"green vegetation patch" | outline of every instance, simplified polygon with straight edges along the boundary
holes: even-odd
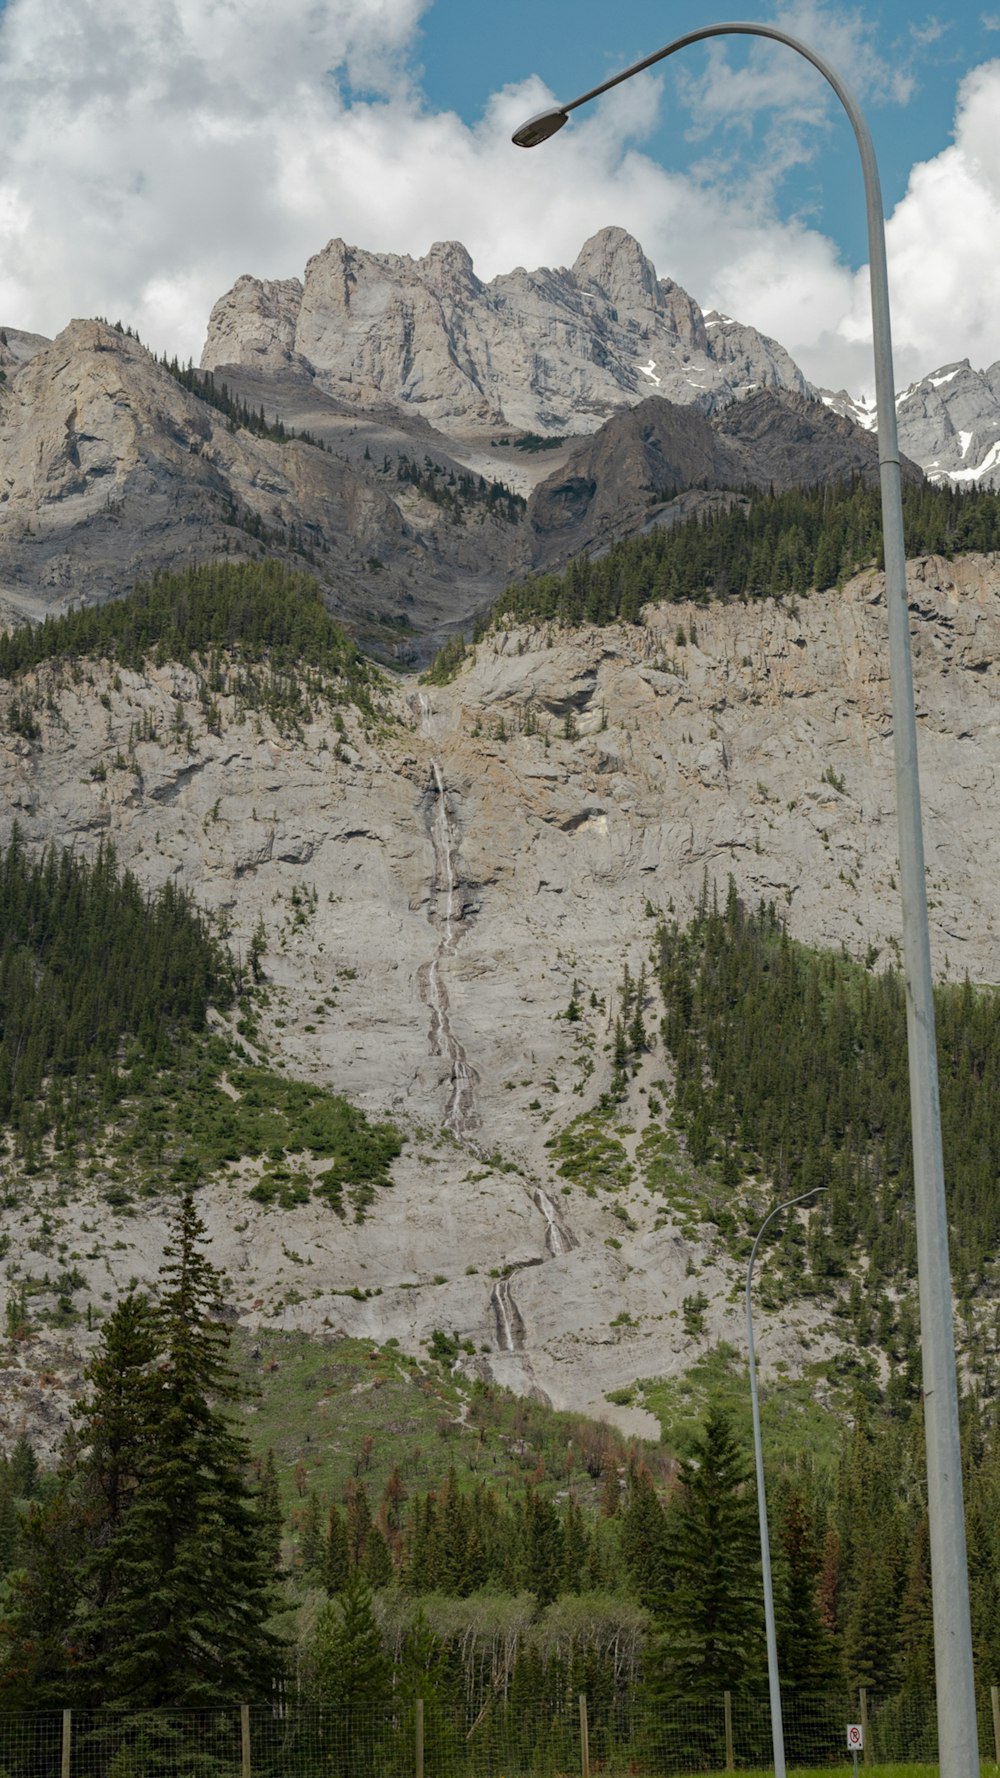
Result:
[[[253,564],[211,563],[173,574],[160,573],[122,598],[21,627],[0,638],[0,677],[11,679],[47,660],[72,661],[84,657],[107,659],[140,672],[149,658],[161,665],[173,660],[203,673],[205,698],[231,692],[246,706],[302,715],[313,697],[353,705],[367,715],[375,713],[380,677],[327,612],[316,580],[268,559]],[[12,706],[24,723],[23,698]]]
[[[494,1486],[531,1487],[552,1498],[571,1486],[581,1505],[596,1509],[608,1471],[625,1465],[629,1450],[642,1449],[654,1468],[669,1468],[666,1453],[628,1441],[612,1426],[516,1397],[497,1385],[474,1382],[451,1372],[451,1357],[416,1359],[400,1351],[394,1340],[380,1346],[330,1333],[320,1340],[296,1332],[235,1330],[233,1352],[242,1381],[254,1392],[246,1429],[255,1451],[262,1456],[272,1447],[289,1505],[305,1488],[340,1500],[352,1480],[362,1480],[375,1501],[397,1468],[411,1493],[434,1488],[453,1468],[464,1491],[487,1479]]]
[[[623,1142],[614,1132],[610,1116],[600,1110],[583,1113],[545,1144],[551,1151],[559,1175],[584,1189],[592,1197],[600,1190],[618,1192],[631,1184],[635,1172],[628,1160]]]
[[[248,1194],[258,1202],[286,1209],[318,1196],[343,1217],[347,1199],[359,1221],[375,1197],[375,1186],[391,1186],[391,1164],[401,1151],[401,1137],[392,1125],[373,1122],[341,1096],[238,1059],[227,1039],[215,1037],[193,1044],[172,1068],[135,1083],[138,1090],[126,1097],[108,1143],[122,1173],[140,1179],[193,1187],[231,1164],[263,1158],[265,1168]],[[323,1163],[318,1176],[303,1165],[307,1158]]]
[[[209,1010],[227,1010],[245,990],[230,957],[187,895],[172,882],[148,896],[131,873],[119,869],[112,847],[101,844],[94,862],[52,847],[33,860],[16,829],[0,862],[0,1115],[17,1172],[33,1174],[46,1164],[75,1175],[83,1146],[109,1178],[109,1201],[124,1206],[133,1187],[146,1191],[194,1186],[232,1162],[262,1158],[267,1164],[251,1195],[285,1207],[317,1194],[343,1215],[345,1195],[360,1218],[378,1185],[387,1185],[402,1142],[392,1125],[373,1123],[341,1097],[255,1065],[228,1035],[208,1030]],[[302,1171],[305,1156],[323,1164],[317,1177]]]
[[[644,1129],[636,1155],[640,1178],[648,1191],[663,1201],[663,1210],[658,1214],[657,1227],[672,1219],[689,1238],[696,1238],[701,1225],[711,1221],[724,1235],[734,1232],[736,1224],[729,1196],[709,1171],[694,1166],[676,1131],[651,1124]]]
[[[492,627],[543,621],[564,626],[638,621],[645,603],[769,597],[834,587],[865,566],[883,565],[880,493],[856,480],[842,485],[745,496],[724,511],[698,515],[667,529],[660,527],[617,544],[597,558],[578,557],[563,574],[536,575],[509,589],[494,605]],[[973,551],[991,552],[1000,547],[1000,495],[990,491],[905,483],[902,490],[907,553],[952,555]]]
[[[449,638],[437,652],[424,677],[426,684],[445,685],[455,679],[467,655],[468,651],[464,637],[459,633]]]
[[[681,1458],[689,1457],[702,1434],[709,1413],[714,1407],[722,1410],[732,1425],[743,1450],[752,1449],[751,1406],[746,1358],[724,1341],[701,1358],[682,1376],[641,1381],[641,1405],[659,1419],[664,1440]],[[817,1380],[825,1377],[824,1367],[810,1367],[798,1378],[780,1378],[761,1387],[761,1425],[767,1463],[794,1467],[805,1463],[827,1477],[835,1471],[844,1443],[844,1397],[838,1391],[835,1405],[822,1405],[816,1398]]]

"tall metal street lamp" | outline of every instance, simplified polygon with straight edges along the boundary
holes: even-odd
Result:
[[[772,1220],[784,1211],[829,1188],[821,1185],[773,1207],[762,1224],[753,1243],[747,1269],[745,1295],[748,1353],[764,1599],[767,1658],[775,1778],[786,1778],[786,1770],[771,1567],[756,1359],[753,1328],[751,1290],[754,1264],[761,1239]]]
[[[943,1778],[977,1778],[979,1769],[958,1416],[958,1400],[919,783],[884,225],[879,175],[870,133],[862,112],[836,71],[814,49],[771,25],[741,22],[705,26],[681,37],[574,100],[532,117],[513,136],[518,146],[535,147],[564,126],[571,111],[688,45],[722,35],[757,36],[783,43],[809,61],[829,82],[848,114],[860,149],[867,214],[895,769],[914,1172],[940,1765]]]

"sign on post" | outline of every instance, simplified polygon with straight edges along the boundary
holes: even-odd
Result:
[[[864,1746],[863,1724],[847,1724],[847,1747],[853,1758],[854,1778],[857,1778],[858,1766],[858,1755]]]

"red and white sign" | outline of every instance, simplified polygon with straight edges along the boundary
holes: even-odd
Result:
[[[847,1729],[847,1747],[849,1751],[856,1752],[863,1750],[863,1728],[861,1724],[848,1724]]]

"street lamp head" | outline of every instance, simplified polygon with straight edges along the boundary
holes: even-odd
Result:
[[[568,122],[568,112],[560,107],[556,106],[532,116],[513,135],[512,140],[514,144],[526,148],[537,146],[558,132]]]

